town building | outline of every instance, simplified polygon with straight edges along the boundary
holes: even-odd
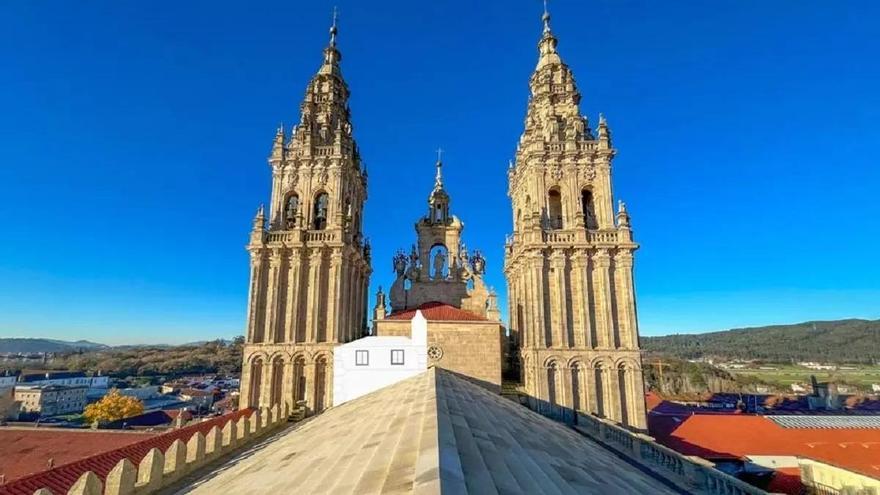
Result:
[[[77,371],[43,371],[25,370],[18,376],[18,383],[30,385],[49,385],[72,386],[84,386],[90,389],[106,389],[109,385],[109,376],[103,376],[99,373],[93,376],[89,376],[85,372]]]
[[[586,411],[638,430],[646,429],[643,381],[633,278],[633,253],[639,246],[634,242],[629,215],[622,201],[614,214],[611,169],[615,154],[608,122],[600,115],[595,133],[579,109],[581,97],[572,72],[557,52],[557,40],[550,27],[550,14],[545,14],[537,66],[530,80],[530,95],[524,129],[508,172],[514,231],[506,243],[505,272],[507,283],[511,334],[519,336],[524,386],[536,408],[554,416],[572,420],[572,411]]]
[[[87,387],[83,385],[20,385],[15,387],[15,401],[20,402],[20,413],[35,413],[43,417],[65,414],[82,412],[87,404]]]
[[[203,390],[192,388],[181,389],[179,393],[180,400],[187,402],[200,409],[208,409],[212,407],[215,397],[215,393],[212,391]]]

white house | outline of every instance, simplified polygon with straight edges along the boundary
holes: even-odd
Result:
[[[339,346],[334,349],[333,405],[337,406],[351,400],[418,374],[427,370],[427,321],[419,310],[411,320],[411,336],[375,336],[365,337]]]

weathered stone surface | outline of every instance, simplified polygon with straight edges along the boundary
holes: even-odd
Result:
[[[446,371],[434,369],[334,408],[229,462],[187,488],[186,494],[253,493],[258,486],[261,493],[286,493],[295,487],[296,493],[608,493],[649,493],[659,495],[674,493],[661,483],[575,431]]]

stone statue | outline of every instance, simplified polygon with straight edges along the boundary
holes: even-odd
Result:
[[[471,263],[473,267],[475,275],[482,275],[485,270],[485,260],[479,250],[476,250],[471,258]]]
[[[404,276],[407,266],[407,257],[403,250],[398,250],[398,251],[393,258],[393,270],[397,277],[399,278]]]
[[[446,263],[446,255],[442,251],[438,251],[434,258],[433,262],[434,274],[434,279],[437,280],[444,278],[443,273]]]

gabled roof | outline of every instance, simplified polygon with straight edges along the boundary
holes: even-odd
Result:
[[[139,434],[128,433],[116,435],[130,435],[141,440],[108,450],[41,472],[16,480],[0,486],[0,495],[31,495],[40,488],[48,488],[52,493],[59,494],[66,493],[81,475],[91,470],[103,480],[121,459],[127,458],[137,466],[152,448],[157,448],[164,452],[174,441],[179,439],[185,443],[198,431],[205,435],[215,426],[221,427],[229,420],[237,420],[243,416],[249,416],[253,410],[247,409],[234,412],[163,434],[144,437]],[[79,432],[81,442],[88,442],[92,435],[100,435],[99,432]]]
[[[392,320],[410,320],[414,317],[417,310],[421,310],[424,317],[429,321],[489,321],[486,318],[465,310],[460,309],[448,304],[439,302],[429,302],[423,304],[417,308],[393,313],[386,318]]]
[[[575,431],[445,370],[432,368],[426,372],[328,410],[205,474],[187,489],[190,494],[254,493],[257,485],[261,493],[558,493],[648,493],[660,495],[676,492]]]

